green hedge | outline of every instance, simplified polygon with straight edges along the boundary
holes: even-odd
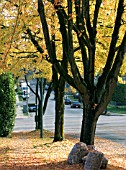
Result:
[[[0,75],[0,137],[5,137],[9,135],[12,131],[14,126],[16,114],[16,97],[14,87],[14,81],[12,75],[9,73],[4,74]]]
[[[126,84],[117,84],[116,89],[115,87],[114,93],[112,97],[112,101],[114,101],[122,103],[126,103]]]

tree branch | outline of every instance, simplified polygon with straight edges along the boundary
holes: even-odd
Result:
[[[32,34],[30,29],[28,28],[27,27],[26,31],[29,36],[30,39],[36,48],[40,53],[44,53],[44,51],[40,46],[38,42],[39,41],[36,41],[34,36]]]
[[[47,23],[46,18],[44,11],[44,7],[43,2],[42,0],[38,0],[38,11],[40,18],[41,22],[44,35],[45,39],[46,46],[48,51],[49,56],[52,63],[55,61],[56,61],[56,57],[54,52],[52,46],[49,34],[49,31]]]
[[[94,14],[93,24],[93,28],[96,32],[96,28],[98,16],[100,6],[102,2],[102,0],[96,0],[96,2]]]

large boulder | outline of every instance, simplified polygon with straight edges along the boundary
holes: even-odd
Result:
[[[103,157],[101,164],[100,169],[107,169],[108,161],[109,160],[105,157]],[[83,165],[85,166],[85,163],[87,159],[87,156],[86,156],[82,158]]]
[[[104,157],[104,154],[101,152],[94,150],[90,152],[89,152],[86,159],[84,167],[84,170],[100,170],[101,164],[102,166],[102,161]]]
[[[109,160],[105,157],[103,157],[102,163],[100,168],[103,169],[107,169],[108,161]]]
[[[79,142],[75,144],[70,153],[68,157],[68,163],[71,164],[81,163],[82,162],[82,158],[88,154],[88,152],[89,152],[87,147],[85,143],[81,142]]]

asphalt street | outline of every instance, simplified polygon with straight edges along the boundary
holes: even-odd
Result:
[[[110,114],[106,115],[101,115],[97,123],[96,134],[98,136],[107,139],[126,145],[126,115]],[[64,130],[66,134],[72,135],[75,137],[79,137],[81,128],[82,114],[82,109],[71,109],[69,105],[68,105],[66,106],[65,107],[65,118],[64,122],[65,122]],[[22,103],[19,102],[17,97],[17,115],[15,124],[13,132],[26,131],[36,130],[35,129],[35,113],[29,113],[29,115],[25,117],[22,111]],[[44,129],[51,130],[49,131],[54,131],[55,125],[55,103],[53,99],[53,96],[51,96],[49,103],[48,103],[46,112],[44,116],[43,125],[44,123]]]

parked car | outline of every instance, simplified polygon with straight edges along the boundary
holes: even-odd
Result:
[[[30,88],[28,87],[26,82],[22,82],[24,83],[21,83],[21,91],[24,92],[24,91],[29,94],[30,94]],[[29,87],[30,85],[30,83],[28,82]]]
[[[106,115],[107,113],[107,108],[103,111],[102,115]]]
[[[65,98],[64,101],[65,101],[65,105],[70,105],[71,103],[71,99],[69,98]]]
[[[30,113],[31,112],[36,112],[36,105],[32,105],[28,107]]]
[[[45,85],[45,90],[48,90],[49,86],[50,85]]]
[[[79,99],[79,93],[78,92],[74,94],[74,99]]]
[[[77,101],[73,101],[71,105],[71,108],[81,108],[81,103]]]

